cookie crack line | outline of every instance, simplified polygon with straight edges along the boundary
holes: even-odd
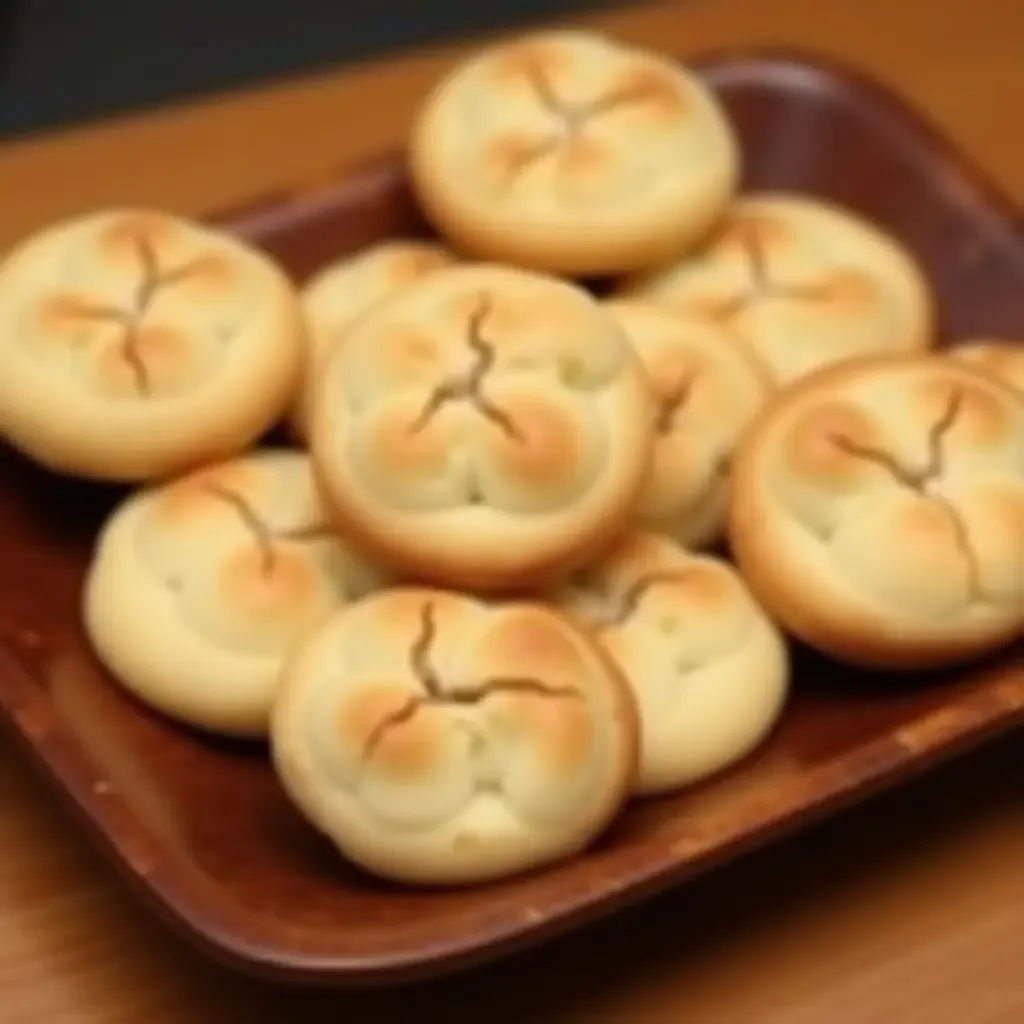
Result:
[[[511,416],[488,398],[484,391],[487,379],[494,367],[496,360],[495,346],[482,335],[485,325],[493,310],[493,298],[487,293],[481,295],[475,308],[470,315],[466,331],[466,343],[475,359],[466,373],[449,377],[433,390],[415,420],[409,425],[408,432],[414,434],[422,432],[441,408],[452,401],[469,401],[482,416],[515,442],[524,443],[525,437],[521,429]]]
[[[207,494],[229,506],[235,513],[252,538],[260,556],[262,577],[271,578],[276,570],[279,541],[289,541],[295,543],[311,542],[333,536],[332,531],[324,524],[316,523],[295,527],[275,530],[259,515],[251,503],[237,491],[220,484],[212,483],[203,487]]]
[[[598,119],[624,107],[638,105],[658,99],[664,92],[651,82],[614,89],[589,101],[572,102],[559,95],[546,71],[536,62],[530,62],[524,70],[525,75],[540,107],[559,122],[559,129],[518,153],[512,163],[506,184],[511,184],[527,169],[546,157],[553,155],[566,146],[571,146],[578,141],[589,124]]]
[[[140,278],[135,287],[132,301],[127,309],[114,306],[94,305],[87,303],[75,303],[69,311],[72,316],[82,320],[115,323],[122,329],[117,345],[119,356],[131,371],[136,389],[142,396],[151,394],[151,382],[149,369],[139,350],[139,334],[144,319],[156,298],[161,292],[200,273],[205,262],[201,257],[168,270],[161,270],[157,253],[152,241],[143,233],[132,235],[132,242],[140,267]]]
[[[811,302],[828,300],[833,286],[830,282],[802,285],[773,280],[766,246],[756,224],[740,220],[732,225],[749,268],[749,283],[743,291],[716,304],[710,315],[720,322],[728,323],[760,301],[771,298],[787,298]]]
[[[391,730],[411,720],[420,709],[431,706],[474,706],[498,693],[525,693],[549,699],[582,699],[582,694],[576,688],[549,685],[539,678],[530,676],[500,675],[486,677],[482,680],[459,683],[453,686],[445,686],[432,661],[432,651],[437,638],[436,605],[428,600],[421,608],[419,632],[410,649],[409,657],[411,672],[424,691],[411,696],[398,708],[381,719],[368,736],[363,749],[363,761],[368,762]]]
[[[700,374],[698,370],[692,368],[682,379],[667,395],[661,396],[655,415],[655,430],[660,435],[670,434],[675,428],[678,417],[684,411],[692,396],[696,382]]]
[[[595,628],[601,631],[626,625],[639,611],[643,602],[651,590],[659,584],[685,583],[687,574],[686,569],[654,571],[643,574],[622,590],[612,590],[597,579],[585,573],[578,577],[577,590],[594,593],[604,605],[611,606],[610,612],[600,617],[600,621],[594,623]]]
[[[846,454],[878,464],[894,477],[897,482],[909,488],[920,491],[942,475],[944,468],[944,445],[945,439],[958,420],[962,408],[963,396],[961,391],[954,389],[951,393],[943,413],[930,427],[928,433],[928,456],[925,465],[918,469],[908,468],[887,450],[861,444],[834,431],[830,436],[833,444]]]
[[[929,487],[943,476],[945,469],[945,441],[959,419],[963,406],[963,392],[955,388],[950,393],[945,409],[929,428],[927,439],[927,457],[924,465],[916,468],[907,466],[889,451],[869,445],[863,445],[839,433],[830,433],[830,440],[839,450],[852,457],[878,465],[890,475],[898,485],[933,503],[946,517],[953,532],[954,543],[967,571],[969,593],[974,601],[979,601],[984,597],[978,555],[974,548],[961,513],[949,499],[932,491]]]

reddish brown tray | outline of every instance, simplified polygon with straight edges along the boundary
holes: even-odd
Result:
[[[289,808],[259,747],[211,742],[171,725],[127,700],[88,656],[77,625],[78,593],[91,540],[112,492],[52,478],[2,450],[0,457],[0,713],[135,888],[188,936],[232,964],[287,979],[359,983],[440,972],[523,946],[633,902],[1015,725],[1024,719],[1024,646],[994,662],[954,676],[910,680],[860,676],[799,652],[795,692],[790,712],[771,742],[744,766],[693,792],[633,806],[595,849],[570,863],[530,877],[467,892],[412,892],[375,882],[342,863]],[[743,139],[748,186],[797,188],[843,200],[901,236],[924,262],[941,296],[944,334],[953,338],[976,334],[1024,337],[1024,230],[1019,213],[957,150],[887,92],[846,70],[785,53],[715,57],[698,63],[727,105]],[[321,188],[292,191],[217,219],[277,254],[300,276],[333,257],[385,236],[420,229],[397,154]]]

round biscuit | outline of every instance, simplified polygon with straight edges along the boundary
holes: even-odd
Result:
[[[52,225],[17,245],[0,264],[0,429],[10,444],[46,468],[71,475],[126,482],[170,476],[199,464],[231,456],[254,441],[281,417],[295,393],[301,368],[304,329],[296,291],[285,273],[267,255],[224,233],[159,211],[123,208],[100,211]]]
[[[343,530],[375,558],[409,580],[477,591],[537,586],[582,564],[628,524],[648,469],[653,443],[653,408],[639,361],[614,318],[583,290],[564,281],[509,267],[466,264],[434,272],[360,319],[328,361],[313,410],[311,449],[325,501]]]
[[[584,632],[549,607],[530,602],[486,603],[461,593],[403,586],[370,596],[337,612],[290,660],[272,716],[271,747],[276,771],[297,809],[351,861],[388,880],[427,885],[460,885],[491,880],[546,865],[580,852],[604,830],[623,804],[636,768],[637,719],[629,691],[609,657]]]
[[[781,386],[827,365],[871,354],[910,353],[930,349],[935,343],[935,305],[930,285],[913,255],[900,242],[842,205],[806,195],[767,192],[742,195],[731,206],[728,214],[704,246],[676,263],[627,279],[620,292],[729,325],[742,336]]]
[[[675,61],[587,30],[559,30],[533,33],[483,49],[449,73],[426,99],[412,129],[409,163],[411,178],[421,205],[440,233],[472,256],[570,276],[617,275],[678,257],[713,227],[735,190],[739,174],[739,151],[733,130],[717,98],[700,78]]]
[[[1024,630],[1024,405],[1012,390],[963,363],[933,354],[867,357],[817,372],[781,394],[750,427],[734,459],[729,535],[735,561],[761,603],[787,630],[810,646],[852,664],[890,669],[925,669],[965,661],[1008,643]]]
[[[655,445],[649,473],[637,507],[636,520],[639,526],[669,535],[688,548],[714,547],[722,538],[728,501],[729,465],[733,448],[746,427],[775,389],[770,378],[739,336],[728,327],[639,300],[616,299],[606,302],[640,357],[655,404]]]
[[[667,537],[639,530],[627,533],[603,559],[581,572],[554,594],[554,603],[584,623],[616,662],[630,686],[636,702],[640,727],[640,764],[633,790],[639,794],[662,793],[693,784],[719,773],[748,756],[765,741],[782,714],[789,689],[790,670],[787,643],[732,567],[718,559],[689,552]]]
[[[265,735],[282,661],[301,639],[347,601],[383,585],[386,577],[340,539],[324,518],[306,454],[294,450],[266,448],[133,493],[113,511],[101,531],[87,573],[82,601],[84,628],[98,658],[127,691],[168,716],[211,732],[252,737]]]

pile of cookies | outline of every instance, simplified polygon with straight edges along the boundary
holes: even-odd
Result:
[[[0,424],[9,443],[53,472],[137,485],[111,514],[97,541],[83,593],[83,624],[97,656],[126,690],[162,713],[214,733],[268,738],[275,771],[296,807],[353,862],[386,878],[425,884],[467,884],[537,867],[588,847],[632,797],[675,791],[723,771],[762,744],[783,712],[791,680],[787,634],[833,657],[870,668],[921,669],[977,657],[1024,631],[1024,347],[988,339],[937,353],[933,296],[921,268],[898,242],[851,211],[807,194],[738,194],[740,155],[733,129],[714,95],[681,64],[587,32],[552,31],[490,46],[455,68],[424,101],[412,132],[408,164],[413,187],[440,240],[391,239],[329,265],[300,287],[271,258],[232,236],[151,210],[108,210],[48,228],[12,250],[0,266]],[[293,444],[267,444],[266,431],[283,420]]]

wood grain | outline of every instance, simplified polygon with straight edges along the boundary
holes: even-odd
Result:
[[[244,981],[201,961],[135,905],[25,766],[7,750],[0,755],[0,1018],[4,1022],[245,1022],[280,1021],[285,1012],[307,1021],[414,1012],[425,1019],[477,1019],[484,1004],[490,1019],[581,1021],[817,1022],[825,1018],[868,1024],[1018,1024],[1024,1016],[1024,985],[1019,970],[1024,952],[1024,790],[1021,740],[1014,738],[914,786],[583,935],[494,968],[415,990],[358,996],[284,993]],[[377,69],[369,68],[15,145],[0,156],[0,185],[6,198],[2,245],[44,219],[106,201],[147,201],[193,212],[318,175],[400,140],[416,98],[446,60],[441,53]],[[893,0],[711,0],[702,4],[632,11],[603,19],[627,36],[689,53],[730,44],[779,43],[811,47],[855,62],[918,102],[1022,202],[1024,198],[1024,138],[1015,129],[1012,99],[1024,94],[1024,7],[1016,0],[948,0],[942,5]]]

